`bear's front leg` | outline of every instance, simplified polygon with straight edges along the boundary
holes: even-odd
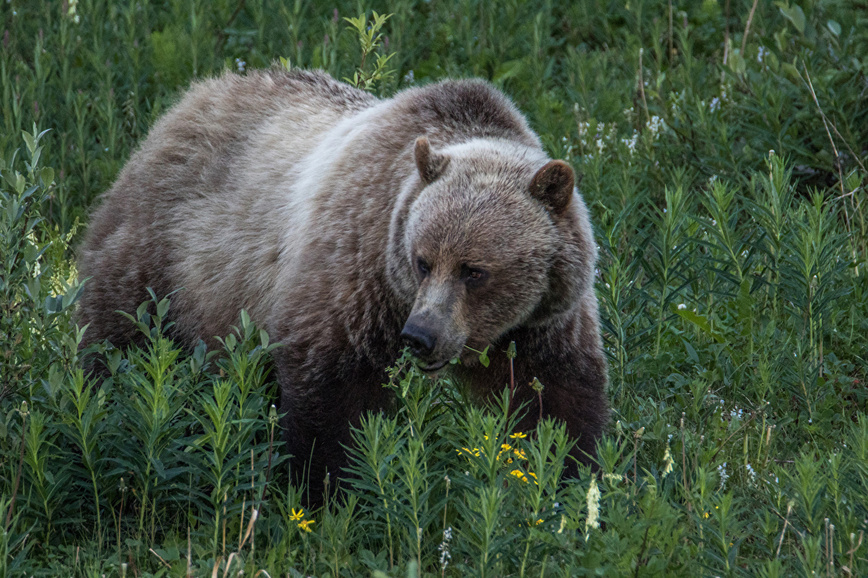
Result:
[[[511,341],[515,341],[517,354],[513,362],[515,390],[512,406],[513,410],[525,404],[525,413],[517,427],[520,431],[533,430],[541,417],[551,417],[565,421],[569,436],[578,441],[570,455],[581,463],[595,465],[592,460],[596,455],[596,443],[609,423],[609,403],[607,393],[607,365],[600,345],[596,320],[590,317],[584,324],[580,315],[555,327],[523,328],[509,333],[489,350],[490,363],[488,368],[459,366],[459,372],[468,380],[473,391],[481,397],[497,395],[510,384],[510,369],[506,351]],[[575,475],[578,469],[571,460],[566,469],[568,475]],[[539,394],[531,387],[535,377],[544,387]]]
[[[293,358],[289,349],[277,350],[276,363],[281,391],[281,413],[285,414],[282,420],[287,451],[291,455],[290,464],[293,481],[304,493],[303,499],[311,507],[321,505],[326,491],[334,492],[341,477],[347,477],[343,470],[348,464],[347,451],[352,445],[351,426],[358,426],[365,412],[382,410],[389,404],[391,392],[381,386],[385,374],[366,364],[357,364],[345,361],[325,364],[315,370],[298,358]],[[321,353],[322,358],[327,358],[328,353]]]

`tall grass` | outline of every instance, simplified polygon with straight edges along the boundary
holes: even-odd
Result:
[[[336,575],[849,575],[868,573],[868,389],[868,301],[865,187],[868,132],[868,16],[860,5],[830,1],[768,4],[739,0],[701,2],[414,2],[390,3],[391,17],[368,29],[358,4],[219,0],[13,2],[0,3],[0,268],[0,575]],[[505,90],[527,114],[551,156],[568,159],[583,176],[581,189],[592,210],[601,256],[597,286],[610,369],[613,424],[598,446],[599,473],[560,480],[569,443],[561,426],[546,421],[533,431],[514,433],[507,392],[499,406],[476,408],[447,376],[435,381],[417,372],[405,356],[382,377],[397,399],[394,412],[367,416],[354,433],[350,480],[326,482],[337,494],[316,512],[302,509],[303,489],[290,485],[267,355],[275,347],[245,314],[216,350],[181,351],[167,336],[171,298],[160,295],[119,321],[137,323],[147,346],[122,352],[105,343],[80,352],[81,332],[69,315],[83,289],[72,254],[90,208],[155,120],[196,77],[265,66],[281,57],[284,65],[322,68],[383,95],[448,76],[484,76]]]

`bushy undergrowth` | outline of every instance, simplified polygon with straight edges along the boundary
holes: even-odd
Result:
[[[865,190],[868,131],[868,10],[857,2],[611,2],[583,0],[568,3],[503,1],[396,2],[367,29],[356,4],[218,0],[17,2],[0,3],[3,32],[0,56],[0,268],[0,576],[354,575],[863,575],[868,573],[868,362],[868,231]],[[79,352],[82,331],[69,318],[82,289],[72,254],[88,209],[156,119],[194,77],[267,65],[280,56],[286,66],[320,67],[382,95],[447,76],[483,76],[503,87],[526,113],[552,156],[569,159],[583,177],[581,189],[591,208],[601,252],[597,287],[609,361],[614,423],[599,447],[600,472],[559,480],[569,445],[558,423],[516,434],[507,401],[485,410],[468,403],[447,376],[435,381],[418,373],[405,356],[382,379],[398,399],[395,413],[367,416],[354,435],[353,475],[320,510],[303,510],[303,489],[290,485],[267,358],[274,345],[243,314],[218,351],[181,351],[170,339],[170,297],[158,296],[125,319],[146,334],[147,348],[120,351],[106,344]]]

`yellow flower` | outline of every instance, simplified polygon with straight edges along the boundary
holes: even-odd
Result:
[[[513,447],[508,444],[502,444],[501,449],[496,458],[497,461],[500,461],[502,455],[506,452],[510,451]]]
[[[304,510],[302,509],[296,510],[294,507],[292,510],[292,515],[290,516],[290,520],[294,521],[301,520],[304,516]]]
[[[516,448],[513,451],[514,455],[519,459],[525,460],[527,459],[525,454],[523,450]]]
[[[516,469],[512,471],[511,470],[510,474],[526,483],[528,483],[528,479],[522,471],[518,469]]]
[[[313,520],[305,520],[298,523],[298,527],[305,531],[306,532],[312,532],[310,525],[314,524],[316,522]]]
[[[521,432],[517,432],[508,436],[512,439],[524,439],[528,436],[525,433]]]

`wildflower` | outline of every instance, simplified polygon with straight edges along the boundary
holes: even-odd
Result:
[[[460,455],[465,455],[469,457],[473,456],[478,457],[481,455],[481,451],[477,448],[470,449],[466,447],[462,447],[461,449],[455,451]]]
[[[525,433],[521,432],[517,432],[510,435],[510,439],[524,439],[528,436]]]
[[[673,471],[674,461],[668,443],[664,455],[664,468],[662,474],[663,478]]]
[[[749,463],[745,466],[748,472],[751,483],[754,484],[756,480],[756,473],[754,469],[752,467]]]
[[[720,106],[720,100],[718,97],[714,97],[711,101],[709,107],[711,112],[714,112],[718,110]]]
[[[677,307],[678,310],[685,310],[686,308],[686,304],[682,303],[679,303]]]
[[[757,62],[761,64],[763,63],[765,57],[768,52],[768,51],[764,46],[760,46],[758,50],[757,58]]]
[[[727,462],[723,462],[722,464],[718,466],[717,470],[720,478],[720,489],[723,490],[727,481],[729,476],[727,472]]]
[[[80,23],[80,16],[77,12],[77,8],[78,0],[69,0],[67,15],[76,24]]]
[[[635,153],[635,151],[638,141],[639,135],[638,131],[634,130],[631,138],[624,138],[621,142],[627,147],[628,151],[631,156]]]
[[[293,521],[301,520],[304,516],[304,512],[303,508],[298,510],[297,511],[294,507],[292,510],[292,515],[290,516],[290,520]]]
[[[596,481],[595,475],[591,480],[591,481],[587,496],[588,515],[586,520],[585,527],[586,537],[590,528],[600,528],[599,517],[599,505],[601,496]]]
[[[451,526],[444,529],[443,534],[443,540],[439,546],[441,571],[445,572],[446,568],[451,560],[451,555],[449,551],[449,543],[452,537],[452,530]]]
[[[526,483],[528,483],[528,479],[526,475],[519,469],[515,469],[510,472],[510,476],[511,475],[517,478]]]
[[[312,529],[309,527],[316,522],[313,520],[304,520],[302,521],[301,521],[297,524],[298,528],[299,528],[306,532],[312,532]]]
[[[653,140],[656,140],[661,130],[665,127],[665,123],[660,117],[655,115],[646,123],[646,125],[651,135]]]
[[[246,62],[240,58],[236,58],[235,61],[236,67],[238,72],[241,73],[245,72],[246,68]]]

